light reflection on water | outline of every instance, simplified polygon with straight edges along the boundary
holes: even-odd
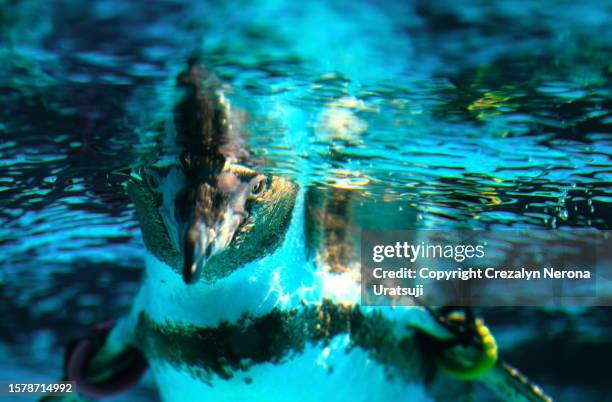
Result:
[[[609,2],[596,1],[535,7],[530,2],[444,2],[434,6],[420,1],[399,6],[396,2],[310,2],[300,5],[274,1],[216,4],[197,2],[156,2],[152,5],[109,0],[92,2],[61,1],[51,4],[27,1],[0,10],[0,58],[4,66],[0,74],[0,200],[1,310],[5,316],[19,312],[31,324],[15,327],[9,320],[1,324],[4,342],[25,357],[30,343],[45,330],[50,339],[44,345],[60,344],[92,323],[115,315],[129,304],[142,267],[142,246],[134,218],[120,186],[128,169],[152,158],[159,121],[167,117],[173,100],[170,89],[176,72],[196,49],[225,82],[234,107],[247,111],[248,142],[263,170],[302,180],[305,173],[312,186],[352,189],[364,215],[373,208],[381,211],[377,225],[394,225],[400,217],[405,226],[488,228],[512,227],[555,228],[584,227],[610,229],[612,131]],[[62,357],[49,346],[41,346],[55,363]]]

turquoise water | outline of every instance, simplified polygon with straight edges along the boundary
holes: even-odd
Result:
[[[556,2],[497,1],[439,2],[375,2],[321,1],[156,2],[152,4],[113,1],[0,2],[0,139],[0,310],[4,318],[0,324],[0,379],[56,378],[63,356],[63,345],[93,323],[119,315],[131,302],[141,274],[143,245],[131,207],[121,187],[130,168],[152,160],[159,121],[171,116],[173,79],[188,57],[195,54],[222,79],[234,107],[246,111],[247,142],[264,170],[324,188],[350,188],[366,208],[378,208],[377,225],[406,228],[580,228],[611,229],[612,133],[612,3],[608,1]],[[607,309],[527,310],[483,310],[511,361],[563,400],[600,400],[610,386],[598,361],[610,360],[610,315]],[[129,397],[155,398],[150,380]],[[561,349],[578,356],[571,365],[554,353]]]

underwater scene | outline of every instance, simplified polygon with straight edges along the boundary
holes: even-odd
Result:
[[[362,297],[362,234],[368,231],[486,231],[490,233],[515,230],[574,239],[588,233],[609,242],[612,208],[612,0],[543,1],[238,0],[226,1],[0,0],[0,401],[315,401],[607,401],[612,393],[612,284],[610,247],[596,254],[599,300],[585,303],[493,303],[469,306],[426,303],[412,293],[407,303],[371,304]],[[14,384],[55,383],[70,380],[76,392],[19,392]],[[565,251],[565,247],[534,251],[537,261]]]

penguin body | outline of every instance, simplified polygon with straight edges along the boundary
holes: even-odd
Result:
[[[264,401],[377,400],[420,401],[443,400],[441,394],[434,398],[425,385],[426,380],[433,384],[434,366],[419,350],[415,338],[416,333],[409,326],[435,325],[423,308],[371,308],[358,306],[359,285],[352,277],[322,272],[307,255],[305,236],[305,212],[303,191],[297,191],[289,227],[282,242],[274,252],[241,267],[228,276],[212,283],[201,280],[187,286],[178,273],[151,253],[147,254],[145,278],[130,315],[120,321],[116,328],[127,327],[130,338],[145,354],[164,401],[195,400],[188,397],[224,401]],[[330,284],[339,281],[351,282],[352,289],[336,294]],[[469,386],[447,376],[446,381],[455,384],[450,389],[466,392]]]

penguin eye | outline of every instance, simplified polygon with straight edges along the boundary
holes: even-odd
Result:
[[[253,196],[257,196],[261,194],[265,188],[265,183],[266,181],[264,177],[260,176],[261,177],[256,178],[256,182],[253,186],[251,190],[251,195]]]

